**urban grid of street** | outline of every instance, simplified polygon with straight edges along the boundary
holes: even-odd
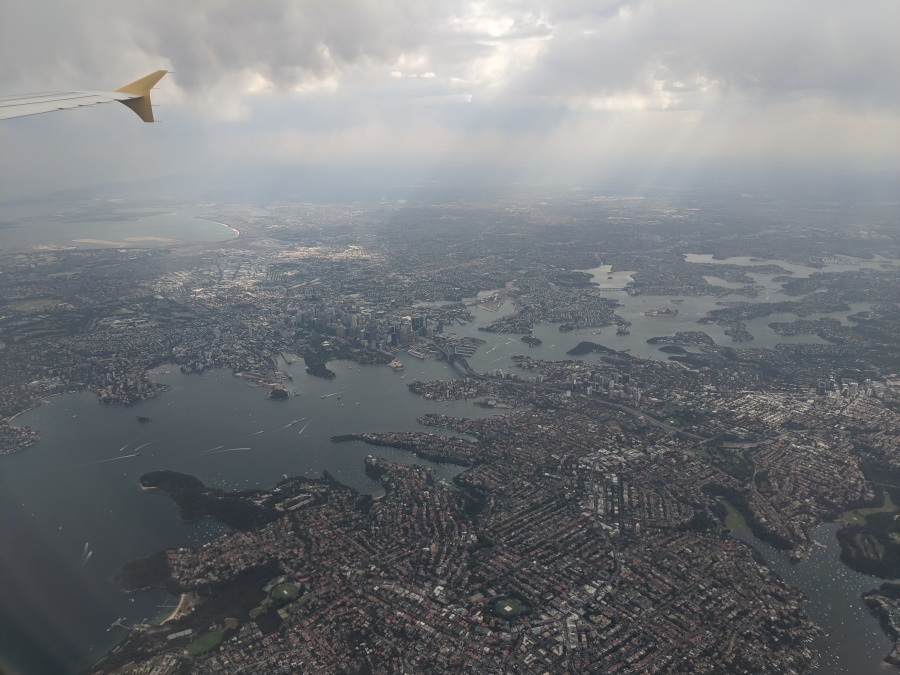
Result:
[[[874,207],[864,216],[780,206],[778,230],[768,221],[769,205],[683,198],[598,198],[575,193],[536,201],[512,200],[494,204],[331,206],[273,204],[262,210],[235,205],[209,208],[208,218],[237,229],[241,236],[222,243],[184,243],[165,248],[36,248],[1,252],[3,308],[0,318],[0,452],[25,451],[40,435],[9,420],[52,394],[89,389],[105,404],[126,405],[166,393],[147,373],[161,363],[176,363],[185,374],[221,368],[276,391],[283,380],[279,355],[299,354],[312,375],[334,377],[327,362],[346,358],[375,367],[416,354],[457,363],[457,379],[409,382],[411,392],[434,401],[468,400],[506,413],[477,420],[429,413],[419,423],[456,434],[397,431],[336,436],[372,445],[365,471],[384,485],[384,495],[360,495],[331,479],[287,478],[270,490],[234,493],[225,501],[254,522],[196,548],[175,548],[124,569],[119,581],[128,589],[160,586],[182,595],[179,613],[163,625],[138,624],[91,673],[383,672],[808,672],[818,661],[810,643],[820,630],[805,613],[803,594],[787,585],[724,526],[738,521],[797,561],[807,556],[810,528],[825,520],[845,518],[846,563],[889,579],[900,574],[900,527],[843,514],[900,502],[900,354],[900,233],[890,215]],[[455,329],[472,321],[472,306],[513,308],[479,330],[529,338],[536,326],[559,325],[560,334],[591,329],[627,336],[632,324],[619,313],[624,295],[665,297],[672,315],[685,297],[725,297],[689,331],[668,332],[663,318],[653,342],[669,349],[668,358],[641,358],[619,349],[588,344],[565,361],[533,358],[527,344],[502,367],[477,370],[469,363],[484,341]],[[818,340],[754,349],[748,322],[772,315],[798,317],[770,324],[779,336],[816,335]],[[207,499],[206,491],[175,474],[153,478],[178,502]],[[900,636],[898,594],[889,589],[871,598],[892,638]],[[584,270],[630,271],[624,292],[599,287]],[[415,462],[415,456],[464,468],[449,485]],[[408,450],[409,466],[378,457],[381,445]],[[760,298],[763,275],[778,285],[778,302]],[[731,344],[719,344],[702,330],[723,329]],[[718,262],[686,262],[696,253],[714,254]],[[800,265],[819,269],[799,278],[790,267]],[[208,507],[228,523],[224,507]]]

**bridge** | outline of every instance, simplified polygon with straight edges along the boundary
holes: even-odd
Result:
[[[447,359],[450,364],[458,368],[468,376],[474,378],[481,379],[484,377],[472,369],[465,357],[454,352],[450,352],[439,345],[431,343],[445,359]]]
[[[459,354],[454,353],[447,356],[450,364],[459,368],[468,376],[474,378],[481,379],[483,376],[472,369],[465,357]]]

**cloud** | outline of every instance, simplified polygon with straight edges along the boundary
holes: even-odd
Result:
[[[900,22],[900,2],[873,0],[862,5],[835,0],[762,1],[742,4],[694,0],[508,2],[504,1],[423,3],[416,0],[337,0],[310,2],[267,0],[252,3],[202,0],[176,4],[166,1],[63,3],[47,0],[6,0],[3,10],[3,82],[77,86],[100,74],[130,78],[136,68],[167,66],[174,70],[187,101],[229,85],[240,97],[266,90],[300,93],[351,88],[394,73],[413,78],[447,77],[466,81],[476,96],[494,96],[501,105],[507,97],[554,98],[581,106],[581,100],[668,92],[668,97],[650,96],[650,104],[706,105],[705,95],[751,97],[764,103],[811,94],[862,104],[897,106],[900,101],[900,43],[894,34]]]
[[[900,102],[900,42],[892,36],[900,22],[900,4],[887,2],[867,3],[863,12],[859,4],[825,1],[726,3],[698,0],[622,3],[614,14],[604,8],[599,11],[561,12],[559,17],[549,16],[554,38],[541,59],[515,84],[519,94],[562,98],[576,105],[585,98],[635,96],[645,98],[648,106],[706,107],[728,97],[763,104],[808,96],[825,97],[855,105],[899,106]],[[653,96],[654,91],[667,91],[669,96]]]
[[[900,23],[900,3],[890,0],[850,3],[839,0],[724,2],[708,0],[451,0],[435,4],[416,0],[260,0],[253,3],[223,0],[61,3],[56,0],[5,0],[0,7],[0,80],[9,92],[60,88],[110,89],[158,67],[174,70],[153,95],[169,131],[153,134],[158,146],[146,151],[160,163],[183,164],[186,152],[213,161],[238,161],[234,148],[261,161],[300,162],[330,155],[352,163],[354,154],[416,162],[452,161],[497,162],[512,157],[545,165],[590,164],[592,152],[608,163],[644,157],[673,162],[689,157],[741,158],[765,152],[801,163],[821,160],[893,163],[900,161],[900,43],[893,34]],[[77,111],[52,122],[16,126],[15,147],[35,145],[43,124],[69,126],[90,137],[90,125]],[[109,170],[96,151],[89,152],[96,170],[81,169],[84,180]],[[0,142],[13,131],[0,125]]]

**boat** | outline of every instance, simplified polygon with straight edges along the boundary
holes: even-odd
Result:
[[[408,353],[414,357],[419,359],[423,359],[427,358],[428,354],[423,351],[413,347],[408,350]]]
[[[654,308],[642,311],[641,314],[648,317],[674,317],[679,314],[679,310],[667,307],[663,307],[661,308]]]
[[[396,371],[404,370],[405,366],[398,359],[394,359],[387,365],[391,368]]]

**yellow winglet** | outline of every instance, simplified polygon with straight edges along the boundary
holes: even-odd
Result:
[[[138,97],[119,101],[131,109],[145,122],[154,122],[153,114],[150,97],[150,89],[169,71],[163,70],[158,70],[115,90],[115,91],[134,95]]]

